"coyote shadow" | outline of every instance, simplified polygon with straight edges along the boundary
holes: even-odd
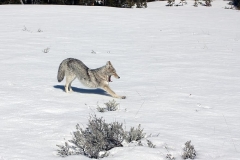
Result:
[[[85,89],[74,87],[72,87],[73,92],[75,92],[87,94],[97,94],[101,95],[110,96],[103,90],[98,88],[96,89]],[[61,85],[57,85],[53,86],[54,88],[59,89],[60,89],[65,92],[65,86]]]

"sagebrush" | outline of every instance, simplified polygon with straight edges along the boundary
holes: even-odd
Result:
[[[113,99],[113,100],[106,103],[104,103],[106,107],[102,107],[98,106],[97,109],[99,112],[114,111],[118,110],[118,107],[119,103],[115,103],[117,102]]]
[[[194,159],[196,156],[196,152],[193,145],[191,145],[191,141],[187,141],[185,144],[185,146],[183,150],[184,150],[184,152],[182,156],[183,159],[189,159],[187,158]]]
[[[113,100],[103,104],[107,105],[106,106],[106,109],[109,111],[116,111],[118,108],[119,103],[115,103],[117,102],[113,99]]]
[[[76,125],[76,131],[73,132],[72,137],[73,135],[72,140],[70,140],[63,145],[56,145],[59,147],[58,151],[58,155],[62,156],[63,157],[71,155],[80,155],[78,154],[84,155],[90,158],[96,158],[96,159],[104,157],[108,155],[107,151],[115,147],[123,147],[122,142],[127,139],[128,143],[130,139],[136,139],[143,138],[145,134],[143,133],[143,129],[140,128],[140,124],[137,129],[132,129],[132,127],[130,131],[125,131],[123,128],[123,124],[118,122],[106,123],[104,119],[102,118],[98,118],[95,116],[91,116],[93,117],[90,117],[89,121],[85,130],[81,128],[79,124]],[[129,135],[134,135],[135,138],[129,138]],[[101,155],[98,153],[100,153],[104,152],[105,153]]]
[[[135,129],[134,127],[131,127],[129,132],[126,132],[125,135],[125,140],[129,143],[133,141],[138,141],[145,137],[145,135],[147,134],[143,133],[143,129],[141,129],[141,125],[139,124],[138,128]]]

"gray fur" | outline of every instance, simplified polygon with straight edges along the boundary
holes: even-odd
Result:
[[[101,88],[108,92],[110,95],[116,98],[120,98],[124,99],[127,97],[123,96],[119,96],[114,93],[110,88],[108,84],[110,82],[112,74],[115,78],[121,78],[117,75],[116,71],[109,60],[106,64],[106,65],[96,69],[90,69],[81,61],[77,59],[72,58],[68,58],[64,60],[63,60],[59,67],[57,76],[58,82],[61,82],[64,78],[65,75],[66,77],[66,81],[65,90],[66,92],[71,91],[72,91],[71,86],[71,84],[76,78],[84,85],[91,88]]]

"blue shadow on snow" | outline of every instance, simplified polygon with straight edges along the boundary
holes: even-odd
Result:
[[[110,96],[103,90],[98,88],[96,89],[81,89],[83,88],[72,87],[73,92],[76,92],[86,94],[97,94],[101,95]],[[59,89],[60,89],[65,92],[65,86],[61,85],[57,85],[53,86],[54,88]]]

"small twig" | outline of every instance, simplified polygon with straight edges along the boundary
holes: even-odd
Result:
[[[146,102],[144,101],[141,105],[135,116],[136,117],[144,103]]]
[[[144,98],[139,94],[140,93],[136,91],[141,98],[144,99],[143,103],[142,103],[137,112],[135,116],[136,117],[142,107],[145,102],[145,98]]]
[[[44,32],[39,28],[37,32]]]
[[[164,147],[167,151],[169,154],[169,151],[167,147],[167,145],[164,146]]]
[[[233,143],[236,153],[237,151],[237,150],[233,140],[231,132],[228,124],[227,123],[226,119],[224,115],[225,114],[222,114],[225,120],[225,122],[228,128],[228,130],[230,134],[232,143]]]
[[[50,49],[51,48],[47,48],[43,50],[44,53],[48,53]]]

